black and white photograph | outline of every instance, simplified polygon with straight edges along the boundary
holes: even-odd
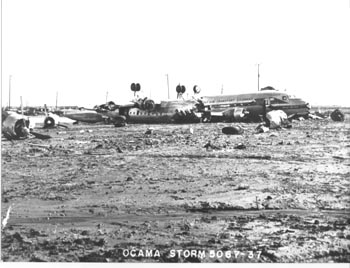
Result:
[[[1,262],[8,264],[36,262],[61,263],[123,263],[130,264],[169,263],[244,264],[254,265],[270,263],[349,266],[350,259],[350,0],[29,0],[1,0],[1,7]]]

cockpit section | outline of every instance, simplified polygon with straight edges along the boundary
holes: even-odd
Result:
[[[289,102],[289,98],[287,94],[282,94],[284,95],[276,95],[272,97],[270,97],[264,100],[266,101],[267,99],[269,100],[269,104],[278,104],[287,103]]]

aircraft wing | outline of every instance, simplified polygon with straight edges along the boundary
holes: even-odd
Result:
[[[134,108],[136,106],[135,103],[131,103],[129,104],[124,104],[119,106],[119,108]]]

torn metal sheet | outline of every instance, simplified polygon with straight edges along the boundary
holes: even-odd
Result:
[[[11,139],[17,139],[26,138],[30,135],[29,124],[30,126],[29,118],[25,116],[15,113],[8,113],[6,117],[2,123],[2,132],[6,138]]]

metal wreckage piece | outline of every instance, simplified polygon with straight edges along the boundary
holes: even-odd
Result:
[[[275,110],[283,110],[289,116],[299,116],[305,117],[309,114],[310,108],[309,104],[298,98],[290,98],[287,93],[278,91],[271,87],[267,87],[258,92],[243,94],[222,95],[195,97],[187,101],[182,97],[186,90],[185,86],[179,84],[176,88],[177,96],[177,100],[167,100],[156,103],[155,101],[146,97],[142,98],[136,96],[136,92],[140,91],[141,87],[139,83],[131,83],[131,89],[134,93],[134,98],[130,103],[123,105],[116,105],[113,101],[94,107],[94,109],[84,109],[80,111],[64,114],[70,119],[88,123],[95,123],[99,122],[112,123],[116,126],[124,126],[128,123],[171,123],[228,122],[260,122],[265,119],[266,113]],[[193,87],[194,96],[200,93],[200,89],[197,85]]]
[[[29,138],[34,137],[41,139],[47,139],[51,138],[51,136],[38,133],[33,131],[34,127],[34,122],[31,122],[30,118],[26,116],[20,114],[14,113],[10,113],[6,112],[2,112],[2,132],[5,138],[9,140],[17,140]],[[55,115],[50,115],[45,118],[44,123],[44,128],[52,127],[56,126],[58,121]]]
[[[4,116],[6,117],[2,123],[2,132],[7,139],[21,139],[29,137],[30,133],[29,126],[29,121],[28,117],[15,113],[7,114],[7,115],[3,113],[3,118]]]

